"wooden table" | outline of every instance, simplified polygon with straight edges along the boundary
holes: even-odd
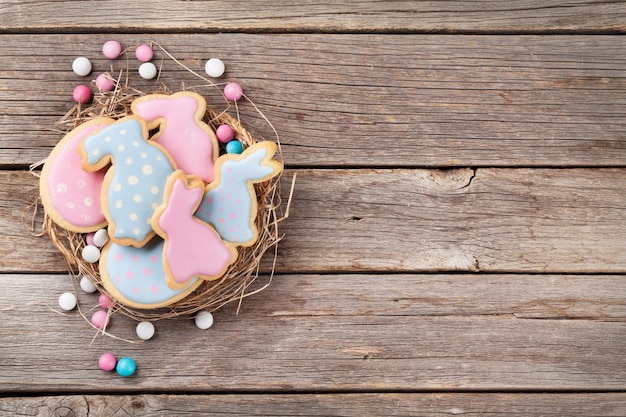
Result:
[[[314,2],[160,1],[156,3],[120,1],[83,2],[2,0],[0,4],[0,227],[0,414],[8,416],[199,416],[386,415],[625,416],[626,410],[626,2],[590,1],[379,1]],[[289,219],[283,224],[275,275],[268,289],[243,301],[215,312],[215,326],[200,332],[189,319],[157,322],[157,337],[146,343],[129,343],[97,335],[77,313],[57,314],[57,297],[73,288],[62,259],[48,239],[29,235],[23,213],[38,195],[37,178],[27,171],[30,164],[44,159],[61,136],[54,123],[72,107],[71,90],[82,80],[70,71],[71,61],[82,54],[93,60],[95,74],[112,66],[137,66],[133,59],[110,62],[100,54],[101,44],[115,38],[128,48],[154,40],[192,70],[202,73],[205,60],[216,55],[227,62],[226,80],[237,80],[280,134],[286,166],[282,189],[285,198],[293,175],[298,174]],[[95,361],[104,350],[136,359],[139,371],[131,379],[100,371]],[[173,88],[198,84],[198,80],[155,47],[163,81]],[[248,102],[241,102],[241,118],[252,133],[272,139],[272,129]],[[134,321],[116,315],[110,332],[134,341]],[[78,294],[84,310],[96,305],[94,295]],[[147,89],[157,86],[134,75],[133,82]]]

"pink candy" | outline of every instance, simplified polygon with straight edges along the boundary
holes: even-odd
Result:
[[[106,295],[101,293],[98,299],[98,302],[101,307],[105,309],[109,309],[114,303],[112,299]]]
[[[120,54],[122,50],[122,47],[120,43],[116,41],[112,40],[111,41],[107,41],[102,47],[102,51],[105,56],[106,57],[110,59],[116,59]]]
[[[108,372],[108,371],[112,371],[116,367],[116,363],[117,363],[116,359],[113,354],[106,352],[108,353],[103,353],[100,357],[98,361],[98,364],[101,369]]]
[[[109,322],[108,315],[107,317],[107,312],[103,310],[99,310],[95,312],[94,312],[91,318],[91,323],[98,328],[101,329],[107,326]]]
[[[223,124],[218,127],[216,131],[216,135],[218,140],[222,143],[227,143],[234,139],[235,135],[234,131],[230,125]]]
[[[114,84],[112,80],[108,74],[100,74],[96,79],[95,83],[97,88],[101,91],[109,91],[113,90],[114,86]]]
[[[141,45],[136,48],[135,53],[137,59],[142,62],[146,62],[150,61],[153,57],[153,52],[152,48],[148,45],[143,44],[145,45]]]
[[[85,237],[86,243],[89,245],[94,245],[94,237],[95,233],[91,232],[93,233],[88,233]]]
[[[73,100],[80,104],[86,103],[90,101],[92,97],[92,95],[91,91],[87,85],[77,85],[73,91]]]
[[[234,82],[227,84],[224,88],[224,95],[228,100],[235,101],[239,100],[242,97],[243,93],[242,88],[238,83]]]

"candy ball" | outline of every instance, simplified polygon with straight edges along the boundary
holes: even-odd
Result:
[[[59,305],[61,309],[65,311],[69,311],[73,310],[76,306],[77,305],[77,301],[76,297],[73,293],[69,292],[64,292],[59,298]]]
[[[229,142],[226,145],[226,152],[229,154],[241,154],[243,151],[243,147],[241,143],[241,142],[234,140]]]
[[[151,339],[154,335],[155,331],[154,325],[150,322],[144,321],[145,322],[140,322],[136,327],[136,331],[137,335],[140,339],[147,340]]]
[[[111,40],[112,41],[108,41],[102,46],[102,51],[105,56],[106,57],[110,59],[116,59],[121,54],[122,48],[121,44],[117,41]]]
[[[219,126],[216,130],[216,136],[219,141],[223,143],[227,143],[233,140],[235,136],[235,133],[233,129],[230,125],[229,125],[224,124]]]
[[[88,245],[94,245],[94,241],[93,240],[95,233],[91,232],[93,233],[89,233],[85,236],[85,240]]]
[[[120,376],[124,377],[128,377],[134,374],[136,370],[136,365],[133,359],[126,357],[119,359],[116,366],[116,371]]]
[[[153,57],[153,52],[152,48],[148,45],[143,44],[145,45],[141,45],[136,48],[135,53],[137,59],[142,62],[146,62],[150,61]]]
[[[106,327],[109,323],[109,318],[106,311],[102,310],[97,310],[92,314],[91,319],[91,323],[98,328],[102,328]]]
[[[74,88],[72,95],[74,100],[74,101],[80,104],[86,103],[90,101],[92,97],[92,95],[91,91],[87,85],[79,85]]]
[[[138,70],[139,73],[142,78],[149,80],[154,78],[157,74],[157,69],[155,65],[153,63],[149,62],[144,62],[146,63],[141,64]]]
[[[105,229],[99,229],[99,230],[95,232],[93,240],[95,246],[100,247],[104,246],[107,242],[109,240],[108,231]]]
[[[205,330],[209,328],[213,325],[213,316],[210,312],[206,311],[201,311],[195,318],[195,323],[198,328]]]
[[[94,263],[98,261],[100,256],[100,250],[94,245],[87,245],[83,248],[82,253],[82,257],[85,261],[90,263]]]
[[[205,72],[211,77],[216,78],[222,76],[225,71],[225,66],[222,60],[215,58],[211,58],[206,62],[205,67]]]
[[[116,368],[116,359],[112,354],[107,352],[108,353],[103,353],[100,357],[98,361],[98,366],[103,370],[108,372]]]
[[[109,309],[114,303],[114,302],[111,298],[104,294],[100,294],[98,299],[98,303],[101,307],[105,309]]]
[[[90,73],[92,69],[92,65],[89,59],[85,57],[79,57],[73,60],[72,69],[74,73],[80,76],[85,76]]]
[[[109,91],[113,90],[114,86],[114,84],[111,78],[106,74],[100,74],[96,79],[95,83],[97,88],[101,91]]]
[[[81,289],[87,293],[91,293],[96,292],[97,288],[87,276],[83,276],[80,281],[80,285]]]
[[[224,95],[228,100],[235,101],[239,100],[242,96],[243,94],[242,87],[237,83],[233,82],[228,84],[224,87]]]

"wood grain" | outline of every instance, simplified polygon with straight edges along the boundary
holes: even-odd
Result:
[[[188,415],[199,416],[313,416],[326,417],[334,415],[362,417],[368,415],[437,417],[451,415],[475,415],[536,417],[544,416],[573,417],[621,417],[626,414],[626,394],[620,393],[586,394],[493,394],[489,393],[465,394],[305,394],[283,395],[175,395],[77,396],[45,397],[32,398],[26,397],[0,398],[0,416],[89,417],[126,415],[151,417]]]
[[[299,170],[290,216],[280,231],[286,236],[279,246],[277,268],[278,272],[441,271],[623,273],[626,269],[626,227],[624,223],[626,194],[626,171],[622,169],[529,169],[363,170]],[[0,272],[31,272],[64,271],[64,264],[47,237],[31,237],[23,224],[25,211],[38,195],[38,178],[27,172],[0,171],[0,225],[4,231],[0,238]],[[288,184],[294,172],[289,170],[284,176]],[[286,200],[289,189],[284,186],[282,192]],[[269,271],[269,262],[262,268]]]
[[[214,54],[227,60],[228,71],[224,80],[237,80],[278,131],[288,167],[395,167],[626,166],[626,43],[621,36],[442,36],[430,35],[201,34],[195,35],[115,35],[127,48],[155,39],[191,69],[203,74],[203,62]],[[72,107],[71,92],[77,83],[90,81],[73,75],[69,65],[76,56],[87,55],[94,63],[94,76],[103,71],[131,68],[130,84],[147,92],[162,88],[160,83],[139,80],[134,57],[110,62],[101,55],[100,45],[113,36],[100,35],[5,35],[1,37],[0,90],[0,165],[9,168],[22,167],[45,158],[62,136],[54,123]],[[195,87],[216,109],[226,108],[218,89],[200,86],[205,83],[170,60],[157,47],[156,62],[162,66],[161,81],[174,89]],[[243,101],[239,106],[242,121],[256,136],[274,138],[271,128],[250,104]]]
[[[577,0],[573,1],[484,1],[465,2],[461,1],[377,1],[369,0],[336,2],[327,0],[311,2],[293,1],[255,1],[252,5],[234,1],[199,1],[189,2],[180,0],[151,2],[143,0],[128,2],[117,0],[106,1],[102,7],[111,12],[104,18],[95,12],[89,2],[51,1],[10,1],[4,0],[0,17],[0,27],[4,31],[131,31],[208,31],[237,31],[394,32],[457,32],[461,31],[482,32],[600,32],[625,30],[626,9],[622,1]]]
[[[3,275],[0,280],[0,303],[3,307],[0,323],[1,393],[14,394],[33,392],[62,394],[151,393],[298,392],[366,392],[499,390],[578,391],[621,390],[626,380],[626,336],[623,331],[626,310],[623,297],[624,276],[454,275],[278,275],[268,290],[244,300],[239,316],[233,304],[215,314],[215,325],[209,331],[199,331],[189,319],[156,322],[157,336],[148,342],[132,344],[106,337],[94,337],[95,332],[76,311],[63,314],[54,313],[58,295],[73,288],[65,275]],[[127,379],[98,370],[97,357],[104,351],[134,358],[138,365],[137,375]],[[108,329],[116,336],[135,341],[135,322],[115,314]],[[98,297],[78,291],[82,311],[88,316]]]

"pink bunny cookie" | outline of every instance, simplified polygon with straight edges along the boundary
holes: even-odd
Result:
[[[154,135],[153,139],[167,150],[175,162],[178,168],[183,170],[186,174],[199,176],[206,184],[214,180],[214,162],[219,154],[218,142],[212,130],[206,123],[202,122],[206,109],[206,101],[202,96],[191,92],[179,92],[172,95],[154,94],[148,95],[135,100],[131,106],[132,112],[146,121],[150,130],[159,128],[159,132]]]
[[[40,180],[40,188],[42,203],[46,212],[55,223],[67,230],[79,233],[86,233],[94,231],[106,226],[107,222],[103,213],[100,196],[106,169],[102,169],[92,172],[88,172],[82,169],[80,156],[78,152],[79,145],[87,136],[104,128],[113,123],[113,119],[97,119],[82,124],[67,134],[54,148],[44,164]]]
[[[199,177],[187,177],[181,169],[170,176],[165,188],[164,203],[155,212],[152,218],[152,226],[156,233],[165,240],[163,255],[163,263],[168,286],[175,290],[185,288],[195,276],[207,280],[217,279],[222,276],[228,267],[237,257],[237,252],[233,245],[223,241],[214,229],[208,224],[193,216],[202,198],[205,185]]]

